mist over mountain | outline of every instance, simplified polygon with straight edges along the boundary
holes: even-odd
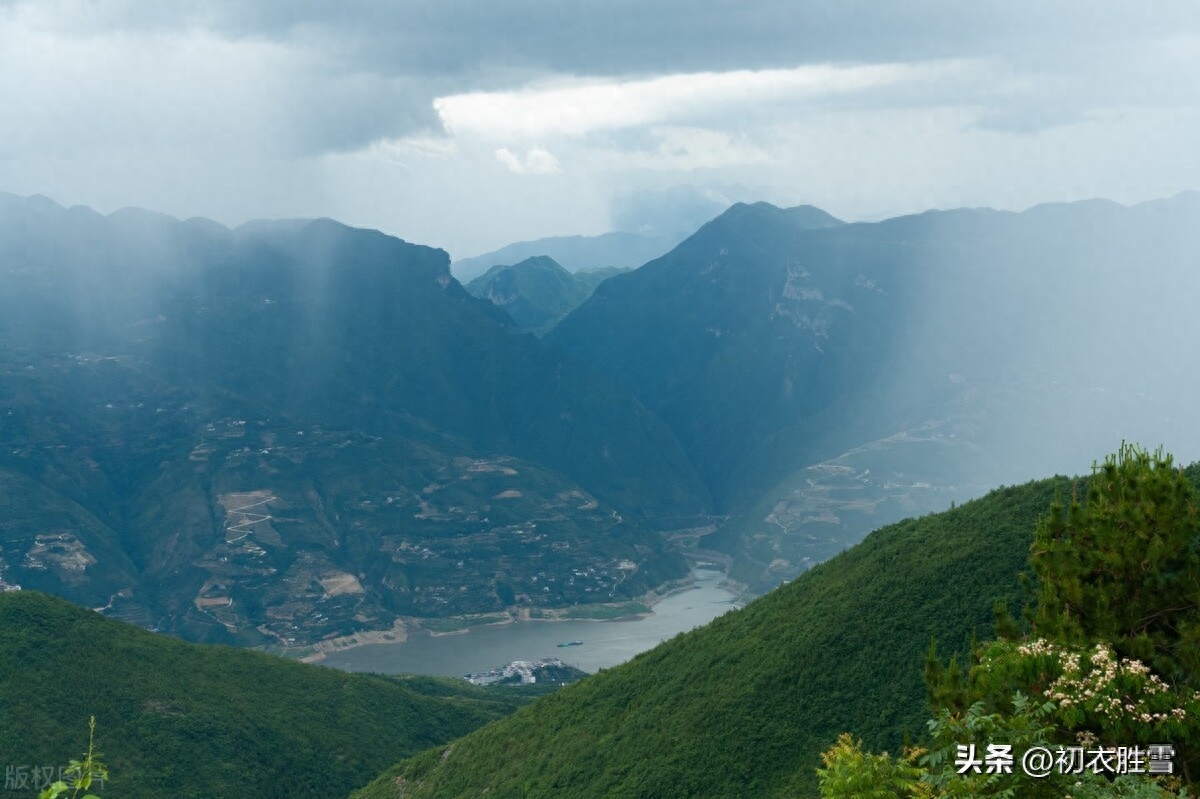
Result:
[[[702,225],[728,208],[731,201],[715,190],[682,184],[662,191],[634,191],[613,199],[613,231],[595,236],[558,236],[514,243],[488,253],[456,260],[451,264],[453,272],[466,286],[496,266],[511,265],[536,257],[550,257],[569,272],[610,268],[632,269],[662,255],[694,232]]]
[[[1065,469],[1122,440],[1171,441],[1184,458],[1200,450],[1186,407],[1197,340],[1187,332],[1200,232],[1200,196],[1188,194],[1130,207],[1102,201],[1036,207],[1021,214],[969,208],[849,225],[816,208],[736,204],[662,257],[589,288],[584,281],[606,273],[571,273],[547,256],[495,270],[465,291],[449,274],[445,253],[326,220],[249,223],[237,229],[132,210],[105,216],[38,198],[2,197],[0,468],[6,513],[2,580],[49,590],[142,623],[199,637],[296,641],[390,625],[397,616],[462,615],[516,607],[626,600],[684,573],[681,554],[650,528],[689,532],[675,542],[731,558],[734,577],[762,591],[830,556],[885,522],[940,508],[1028,474]],[[520,331],[546,331],[546,345]]]
[[[450,276],[446,253],[324,220],[251,223],[231,231],[213,223],[129,210],[110,215],[7,195],[0,198],[0,498],[4,511],[0,580],[50,591],[144,624],[198,638],[303,642],[359,629],[389,627],[396,615],[434,616],[499,610],[516,602],[559,605],[628,598],[684,573],[684,561],[644,526],[647,519],[704,511],[707,495],[670,432],[636,401],[571,357],[516,332],[507,316],[490,303],[473,298]],[[575,580],[572,570],[588,570],[596,579]]]
[[[614,198],[612,205],[612,224],[616,230],[683,239],[729,208],[734,203],[726,194],[712,188],[688,184],[674,186],[660,191],[638,190]],[[745,189],[739,187],[738,191],[745,193]]]
[[[986,631],[994,598],[1011,601],[1033,523],[1062,481],[1000,490],[951,512],[887,527],[844,556],[811,569],[887,522],[937,509],[1030,474],[1066,470],[1128,440],[1169,443],[1186,460],[1200,451],[1188,404],[1196,386],[1186,367],[1200,356],[1190,305],[1199,286],[1200,194],[1128,206],[1102,201],[1038,206],[1022,213],[966,208],[849,225],[812,206],[734,205],[667,253],[630,272],[570,272],[546,255],[492,270],[466,290],[451,276],[446,253],[328,220],[259,221],[234,228],[129,209],[108,215],[0,194],[0,585],[42,589],[142,626],[199,640],[304,648],[370,630],[397,637],[415,619],[517,615],[532,608],[627,602],[686,576],[688,557],[729,563],[731,576],[760,593],[800,576],[762,601],[459,740],[401,763],[361,794],[390,795],[470,795],[495,784],[551,795],[567,779],[580,796],[623,790],[720,795],[745,789],[780,796],[811,789],[815,753],[846,726],[887,747],[920,715],[919,653],[933,634],[955,646],[974,628]],[[450,716],[425,739],[431,744],[469,729]],[[717,719],[710,737],[692,735],[703,719]]]
[[[874,223],[840,224],[815,209],[736,205],[663,257],[605,283],[546,337],[619,380],[671,427],[730,523],[704,543],[734,553],[738,577],[765,588],[838,551],[883,522],[934,509],[1024,475],[1061,469],[1125,440],[1170,442],[1189,458],[1200,449],[1186,406],[1195,381],[1181,366],[1200,356],[1190,325],[1189,297],[1200,287],[1193,260],[1200,249],[1200,195],[1186,194],[1129,208],[1103,201],[1040,206],[1020,214],[982,209],[933,212]]]
[[[647,234],[628,232],[611,232],[593,236],[558,236],[511,244],[489,253],[453,261],[452,271],[459,280],[469,283],[495,266],[516,264],[529,258],[541,256],[550,257],[569,272],[609,267],[635,268],[665,253],[687,236],[687,232],[664,234]]]
[[[113,778],[75,795],[383,799],[860,799],[865,796],[1200,799],[1200,375],[1200,1],[834,2],[827,0],[371,2],[0,0],[0,797],[32,797],[87,745],[89,715]],[[1032,778],[1045,743],[1061,773]]]

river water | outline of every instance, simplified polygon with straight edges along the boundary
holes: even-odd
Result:
[[[507,664],[512,661],[556,657],[587,672],[618,665],[680,633],[704,624],[736,606],[734,594],[719,586],[724,576],[720,571],[701,569],[694,571],[695,586],[669,596],[654,606],[654,615],[635,621],[530,621],[475,628],[468,633],[434,636],[423,634],[412,636],[405,643],[367,645],[327,655],[320,663],[347,671],[461,676]],[[583,640],[582,646],[557,647],[560,642]]]

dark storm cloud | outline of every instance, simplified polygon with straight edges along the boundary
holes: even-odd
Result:
[[[54,27],[78,36],[117,32],[157,32],[170,35],[209,33],[234,42],[272,43],[303,54],[294,79],[281,93],[282,118],[293,132],[280,140],[303,151],[347,151],[379,138],[438,128],[432,99],[457,92],[505,89],[547,76],[618,77],[792,67],[816,63],[893,63],[955,58],[994,59],[1062,78],[1063,87],[1039,87],[1012,101],[994,87],[981,87],[980,100],[991,109],[983,123],[1002,129],[1035,129],[1043,118],[1077,117],[1087,94],[1103,94],[1133,85],[1120,75],[1098,81],[1092,71],[1097,53],[1199,28],[1200,6],[1180,0],[1155,4],[1153,12],[1135,13],[1128,4],[1112,2],[1013,3],[984,0],[968,3],[941,0],[889,3],[860,0],[709,0],[606,0],[602,2],[429,0],[402,3],[367,0],[247,3],[224,0],[184,4],[111,0],[97,3],[64,3],[53,17]],[[0,14],[23,5],[3,0]]]
[[[1155,4],[1153,12],[1137,13],[1128,4],[1112,2],[1013,3],[988,0],[966,3],[941,0],[889,3],[860,0],[710,0],[606,0],[602,2],[437,0],[258,3],[218,0],[186,5],[122,2],[97,3],[59,23],[78,32],[107,29],[209,32],[228,39],[273,42],[304,53],[307,62],[280,100],[295,131],[294,145],[304,150],[349,150],[379,138],[438,128],[431,101],[448,93],[505,89],[553,75],[615,78],[673,73],[779,68],[818,63],[893,63],[955,58],[990,59],[1051,78],[1045,86],[1022,86],[1018,97],[1007,97],[1003,86],[960,86],[954,102],[977,102],[989,108],[980,124],[1000,130],[1034,130],[1080,117],[1091,104],[1137,99],[1147,76],[1103,75],[1105,65],[1124,65],[1115,52],[1200,27],[1200,6],[1179,0]]]
[[[1074,0],[1052,3],[932,0],[885,4],[870,0],[658,0],[604,0],[600,1],[522,0],[483,3],[476,0],[420,0],[400,3],[366,0],[250,3],[214,0],[188,6],[186,12],[167,4],[115,3],[94,18],[97,24],[158,27],[205,26],[229,35],[305,42],[326,47],[348,67],[386,74],[479,76],[479,71],[503,65],[502,72],[535,71],[607,76],[780,67],[819,62],[875,62],[999,56],[1034,58],[1060,51],[1065,43],[1163,36],[1195,27],[1200,15],[1195,3],[1179,0],[1158,3],[1140,12],[1128,3]]]
[[[552,233],[598,232],[626,217],[632,191],[660,192],[676,185],[751,185],[776,202],[813,202],[849,218],[967,203],[1012,206],[1101,194],[1128,202],[1197,185],[1200,157],[1191,155],[1200,120],[1194,87],[1200,68],[1200,3],[1167,0],[1146,7],[1124,2],[777,0],[517,0],[493,2],[458,0],[144,3],[131,0],[0,0],[0,189],[107,207],[133,204],[236,222],[250,216],[329,215],[447,245],[463,254]]]

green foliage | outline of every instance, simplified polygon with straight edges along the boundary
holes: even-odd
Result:
[[[926,699],[930,707],[965,709],[968,703],[965,677],[959,665],[957,655],[951,657],[947,666],[943,667],[934,641],[930,645],[925,661],[924,680],[926,687]]]
[[[1089,644],[1099,641],[1111,642],[1120,656],[1140,659],[1165,678],[1179,685],[1192,685],[1200,675],[1200,521],[1197,511],[1195,489],[1161,449],[1152,454],[1133,445],[1123,445],[1118,453],[1107,458],[1090,480],[1086,505],[1074,500],[1065,512],[1058,502],[1038,526],[1030,560],[1039,586],[1033,633],[1063,642]]]
[[[421,626],[431,632],[442,633],[455,632],[477,626],[493,624],[509,620],[510,616],[501,614],[439,619],[429,619],[423,620]]]
[[[352,674],[223,646],[191,644],[124,624],[41,593],[23,591],[0,595],[0,749],[8,763],[51,764],[76,748],[76,726],[93,715],[104,735],[104,763],[118,780],[120,799],[202,799],[239,796],[342,797],[398,759],[462,735],[525,704],[519,694],[484,691],[457,680]]]
[[[1161,450],[1151,454],[1135,446],[1124,445],[1092,475],[1086,505],[1074,500],[1066,513],[1057,498],[1037,525],[1030,561],[1037,578],[1037,605],[1026,612],[1036,639],[1014,639],[1017,627],[1002,604],[997,609],[1005,639],[973,647],[974,665],[965,681],[954,660],[944,669],[932,645],[926,659],[927,694],[936,716],[929,724],[930,752],[922,758],[920,780],[936,796],[1166,796],[1159,777],[1056,773],[1035,781],[1016,768],[1009,773],[959,767],[965,751],[993,743],[1010,744],[1015,754],[1034,746],[1188,744],[1200,739],[1200,687],[1196,683],[1196,631],[1200,616],[1200,567],[1196,549],[1200,539],[1193,485]],[[1183,745],[1175,763],[1183,797],[1199,764],[1190,746]],[[877,787],[888,766],[865,754],[851,775]],[[840,753],[841,740],[826,756]]]
[[[861,742],[844,732],[833,747],[821,755],[825,768],[817,770],[819,786],[823,799],[892,799],[899,797],[916,795],[922,771],[905,760],[894,759],[886,753],[872,754],[863,752]]]
[[[912,750],[901,760],[888,755],[864,753],[847,733],[822,755],[827,768],[817,771],[822,799],[873,797],[881,799],[981,799],[986,796],[1001,799],[1116,799],[1121,796],[1142,799],[1165,799],[1175,795],[1146,775],[1121,775],[1113,778],[1087,771],[1075,775],[1053,772],[1039,779],[1027,776],[1015,760],[1011,769],[987,769],[982,750],[971,755],[971,747],[982,741],[1009,743],[1016,756],[1032,747],[1053,747],[1056,736],[1053,702],[1036,702],[1019,693],[1011,697],[1007,713],[987,712],[984,702],[977,702],[960,714],[944,709],[928,722],[929,750]],[[964,768],[955,764],[965,753],[981,762],[981,766]],[[1183,790],[1177,796],[1188,796]]]
[[[581,619],[610,620],[651,613],[651,608],[639,602],[631,602],[615,605],[595,604],[570,607],[563,611],[562,616],[568,619]]]
[[[1078,731],[1084,738],[1109,743],[1131,744],[1198,739],[1197,721],[1200,717],[1200,697],[1193,691],[1174,688],[1137,659],[1116,657],[1111,646],[1101,642],[1088,647],[1058,643],[1041,638],[1024,642],[994,641],[977,652],[977,662],[971,672],[971,694],[997,706],[996,700],[1012,690],[1030,690],[1054,703],[1056,723],[1066,732]],[[1008,710],[1006,702],[997,705]]]
[[[944,708],[927,724],[931,750],[920,759],[923,767],[922,781],[932,788],[931,796],[995,796],[1012,798],[1027,796],[1061,796],[1061,780],[1034,781],[1025,776],[1017,765],[1011,772],[986,773],[986,769],[969,769],[962,774],[954,765],[961,746],[984,745],[980,742],[1011,744],[1013,753],[1020,753],[1032,746],[1044,746],[1054,730],[1049,720],[1054,706],[1048,703],[1033,704],[1024,695],[1018,694],[1012,698],[1012,711],[1004,714],[986,712],[984,703],[978,702],[970,706],[965,713],[954,713]]]
[[[1200,594],[1200,518],[1195,487],[1162,449],[1152,453],[1135,445],[1125,444],[1093,471],[1085,504],[1074,500],[1066,511],[1057,501],[1039,525],[1029,560],[1037,579],[1037,605],[1029,613],[1033,635],[1069,649],[1059,652],[1055,682],[1042,689],[1066,704],[1061,713],[1065,725],[1115,737],[1118,742],[1145,742],[1160,734],[1183,740],[1200,740]],[[1190,748],[1181,753],[1183,771],[1193,779],[1200,778],[1200,753]],[[1080,698],[1109,694],[1122,712],[1107,712],[1093,700],[1084,703]]]
[[[854,730],[869,748],[899,750],[906,730],[920,731],[928,715],[920,673],[931,636],[945,643],[947,650],[965,652],[973,628],[988,632],[996,598],[1015,608],[1019,593],[1012,576],[1025,565],[1034,525],[1054,496],[1054,480],[1002,489],[946,512],[882,528],[859,545],[758,600],[619,666],[567,687],[501,721],[397,765],[355,795],[360,799],[394,799],[401,785],[405,799],[489,796],[568,799],[599,797],[745,797],[751,799],[815,795],[819,753],[843,730]]]
[[[95,716],[89,717],[89,737],[88,748],[82,760],[71,759],[64,773],[66,780],[58,780],[39,793],[39,799],[57,799],[70,791],[68,799],[77,799],[80,791],[86,791],[93,787],[94,782],[101,787],[108,778],[108,771],[103,761],[103,755],[95,749]],[[96,794],[87,793],[80,799],[100,799]]]

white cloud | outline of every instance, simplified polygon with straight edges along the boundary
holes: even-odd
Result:
[[[783,69],[675,74],[643,80],[593,80],[573,79],[551,85],[536,85],[512,91],[465,93],[438,98],[433,105],[447,133],[501,141],[535,139],[553,135],[580,136],[599,131],[608,131],[672,122],[710,114],[727,107],[781,100],[810,99],[935,78],[960,70],[964,62],[947,61],[918,64],[884,64],[853,66],[814,65]]]
[[[495,151],[495,157],[512,172],[516,174],[530,174],[543,175],[556,173],[561,171],[561,166],[554,155],[542,147],[533,147],[527,151],[524,161],[507,148],[500,148]]]

